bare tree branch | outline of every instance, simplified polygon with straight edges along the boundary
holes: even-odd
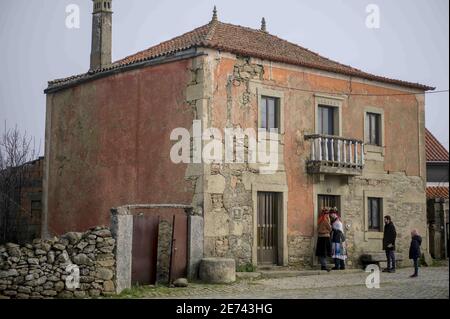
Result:
[[[21,133],[17,126],[8,129],[5,122],[4,130],[0,137],[0,241],[4,240],[8,229],[9,217],[15,212],[24,210],[20,205],[21,197],[21,190],[27,183],[30,178],[29,173],[29,162],[37,158],[38,152],[35,146],[34,138],[28,135],[27,132]]]

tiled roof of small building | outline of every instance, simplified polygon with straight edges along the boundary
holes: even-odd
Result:
[[[392,79],[367,73],[352,67],[331,60],[298,45],[294,44],[263,31],[221,22],[214,19],[211,22],[191,31],[115,62],[106,68],[91,70],[87,73],[63,79],[49,81],[49,88],[70,83],[99,73],[150,60],[162,56],[169,55],[195,47],[211,48],[244,56],[250,56],[270,61],[279,62],[316,69],[388,83],[421,90],[433,90],[433,87],[415,83]]]
[[[428,186],[426,189],[426,198],[428,199],[439,198],[448,199],[449,197],[449,189],[448,187],[440,186]]]
[[[428,162],[448,162],[449,160],[449,154],[447,150],[445,148],[427,128],[426,130],[425,138],[426,160]]]

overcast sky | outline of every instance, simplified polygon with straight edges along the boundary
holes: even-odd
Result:
[[[190,1],[136,0],[113,0],[113,60],[117,60],[205,24],[210,20],[213,4],[217,4],[219,20],[259,29],[262,15],[266,18],[268,31],[284,39],[301,45],[329,58],[375,74],[435,86],[440,90],[449,89],[449,0],[291,0],[286,1],[260,0],[200,0]],[[49,80],[86,72],[89,66],[92,0],[0,0],[0,128],[6,119],[8,127],[16,125],[42,141],[41,154],[43,150],[45,120],[45,96],[43,92]],[[448,149],[449,143],[449,93],[426,95],[426,125]],[[71,3],[80,7],[80,29],[70,29],[66,27],[66,7]],[[366,28],[366,7],[370,4],[377,4],[380,11],[380,28]]]

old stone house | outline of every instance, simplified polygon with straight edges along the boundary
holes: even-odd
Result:
[[[12,167],[0,172],[0,190],[1,194],[0,199],[0,244],[9,242],[16,243],[27,243],[41,236],[42,193],[44,157],[40,157],[17,167]]]
[[[373,75],[329,59],[271,34],[263,21],[261,30],[220,22],[215,11],[210,22],[187,33],[115,62],[111,62],[111,33],[112,13],[110,0],[94,0],[91,66],[87,73],[49,82],[46,92],[47,98],[43,233],[52,234],[84,229],[100,224],[109,224],[109,208],[127,204],[168,203],[191,205],[195,214],[203,216],[202,245],[202,255],[234,257],[239,264],[309,265],[313,264],[318,212],[323,206],[336,206],[340,210],[348,242],[350,267],[363,252],[382,251],[383,215],[391,215],[398,231],[398,252],[408,249],[410,229],[417,228],[424,234],[427,228],[425,189],[426,182],[424,93],[433,87]],[[244,141],[246,160],[242,163],[195,161],[195,147],[207,147],[208,141],[192,127],[199,122],[202,128],[218,128],[222,133],[227,128],[253,129],[259,132],[274,128],[276,133],[266,138],[265,143],[274,142],[277,166],[270,174],[264,171],[265,164],[249,162],[249,139]],[[183,128],[192,134],[190,161],[177,163],[171,159],[171,151],[177,141],[170,138],[175,128]],[[218,134],[206,134],[223,143]]]
[[[426,186],[427,207],[427,216],[429,231],[429,235],[430,253],[433,258],[440,259],[448,258],[449,242],[449,156],[448,152],[445,148],[428,129],[426,131],[427,188]]]

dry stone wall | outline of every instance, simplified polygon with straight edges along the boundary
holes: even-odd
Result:
[[[115,292],[115,241],[109,229],[104,227],[95,227],[84,233],[71,232],[59,237],[48,240],[35,239],[32,243],[20,246],[10,243],[0,246],[0,298],[40,299],[45,298],[71,298],[96,297]]]

